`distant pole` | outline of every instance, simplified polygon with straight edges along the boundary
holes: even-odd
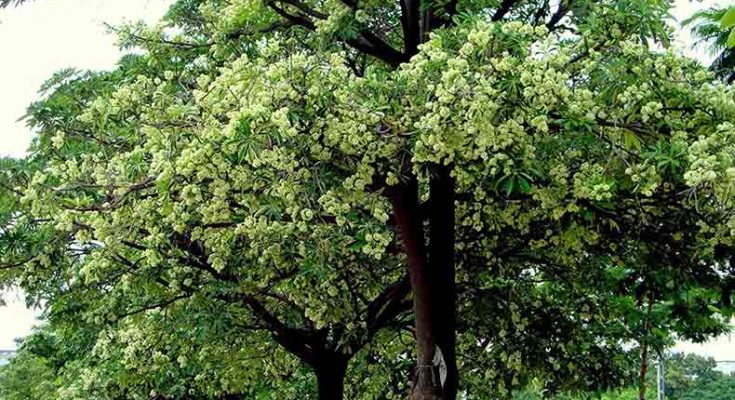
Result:
[[[657,375],[658,400],[665,400],[665,374],[664,357],[663,352],[659,352],[658,356]]]

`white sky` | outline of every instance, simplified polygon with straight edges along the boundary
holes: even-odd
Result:
[[[106,33],[103,23],[118,24],[126,20],[144,20],[152,23],[162,16],[173,0],[35,0],[20,7],[0,10],[0,114],[0,156],[20,157],[24,154],[31,137],[29,130],[17,119],[24,115],[25,108],[37,97],[37,89],[55,71],[68,67],[99,70],[112,68],[120,55],[113,36]],[[0,349],[15,349],[15,338],[25,336],[34,324],[36,311],[26,309],[21,297],[16,291],[3,294],[8,306],[0,307]],[[719,360],[735,360],[735,346],[727,336],[703,345],[680,343],[675,350],[691,352],[712,356]],[[694,1],[686,0],[677,0],[673,15],[678,21],[688,17],[696,10],[718,4],[713,0]],[[686,55],[698,58],[706,63],[712,58],[702,49],[691,50],[691,38],[686,30],[679,30],[678,35],[678,45]]]
[[[172,1],[168,0],[33,0],[19,7],[12,7],[0,10],[0,155],[23,156],[31,137],[23,123],[16,120],[24,115],[25,109],[37,96],[37,88],[57,70],[69,67],[97,70],[112,68],[120,55],[114,36],[107,33],[103,23],[119,24],[127,20],[143,20],[153,23],[165,13]]]

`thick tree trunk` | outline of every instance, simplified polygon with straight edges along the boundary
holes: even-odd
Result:
[[[434,170],[430,183],[430,206],[429,226],[430,230],[429,245],[429,260],[431,284],[433,288],[433,330],[436,340],[436,344],[442,354],[446,368],[446,380],[443,385],[444,399],[449,400],[455,400],[458,388],[458,373],[456,359],[456,289],[454,259],[455,233],[455,188],[454,181],[450,174],[450,167],[441,165]]]
[[[317,376],[318,396],[318,400],[342,400],[344,396],[344,380],[346,375],[349,358],[340,354],[331,354],[320,358],[314,366],[314,370]]]
[[[415,178],[403,185],[394,189],[392,195],[393,209],[401,238],[407,258],[411,285],[414,295],[415,335],[416,335],[417,363],[412,396],[413,400],[436,400],[443,399],[442,392],[437,371],[433,368],[436,340],[433,333],[434,325],[433,319],[435,314],[432,285],[426,251],[423,223],[419,209],[418,184]]]
[[[429,218],[429,249],[427,254],[422,217],[419,208],[418,186],[415,176],[407,184],[393,190],[393,202],[394,212],[408,260],[411,285],[414,295],[414,307],[417,348],[417,362],[413,393],[413,400],[429,400],[434,399],[455,400],[458,388],[458,372],[456,362],[456,289],[454,265],[454,182],[450,175],[450,167],[439,165],[433,169],[430,185],[431,207]],[[418,53],[418,45],[428,40],[430,32],[436,28],[451,25],[453,16],[456,12],[457,0],[449,0],[443,4],[444,13],[437,13],[435,5],[422,4],[422,0],[401,0],[401,22],[404,38],[404,51],[409,58]],[[440,382],[440,372],[433,363],[436,349],[440,351],[446,370],[446,381]]]
[[[274,317],[267,317],[275,327],[274,339],[289,352],[296,356],[311,367],[317,377],[318,395],[319,400],[342,400],[344,395],[344,382],[349,361],[355,353],[345,354],[330,345],[328,339],[328,331],[324,329],[317,331],[306,331],[286,327]],[[254,310],[260,310],[263,315],[270,316],[260,303],[255,303]],[[363,345],[356,346],[357,350]]]

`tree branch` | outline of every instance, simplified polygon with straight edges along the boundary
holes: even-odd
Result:
[[[401,16],[401,23],[403,35],[404,47],[404,53],[411,56],[417,53],[420,40],[420,22],[421,18],[420,11],[420,4],[419,0],[400,0]]]
[[[491,18],[492,21],[499,21],[505,17],[511,10],[514,5],[521,0],[503,0],[498,8]]]
[[[180,300],[192,297],[192,293],[186,293],[158,303],[146,305],[139,308],[119,315],[117,319],[122,319],[151,310],[164,308]]]
[[[368,336],[371,337],[381,329],[385,327],[396,317],[402,313],[411,310],[411,302],[406,299],[411,290],[410,282],[408,276],[403,276],[400,280],[387,287],[368,305],[367,312],[367,322]]]
[[[555,12],[547,23],[546,25],[549,31],[554,31],[559,23],[567,14],[570,10],[575,0],[561,0]]]

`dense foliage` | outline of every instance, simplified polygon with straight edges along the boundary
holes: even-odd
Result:
[[[58,399],[232,399],[377,398],[454,399],[459,389],[467,399],[507,398],[534,378],[547,392],[602,389],[629,383],[632,359],[665,348],[674,334],[700,341],[727,328],[733,289],[735,150],[735,94],[695,62],[670,51],[651,51],[649,41],[668,44],[668,0],[563,1],[553,8],[546,1],[372,2],[331,1],[181,0],[156,27],[130,25],[119,29],[121,45],[138,49],[111,72],[61,71],[44,86],[44,97],[28,109],[28,122],[38,133],[26,160],[4,160],[0,177],[0,277],[4,285],[18,284],[33,300],[46,305],[47,325],[31,338],[46,344],[35,360],[52,360]],[[639,356],[625,350],[630,342],[638,343]]]
[[[694,400],[698,399],[717,400],[731,399],[735,394],[735,375],[728,375],[716,370],[716,360],[694,354],[676,353],[667,356],[665,363],[665,395],[667,400]],[[586,395],[571,395],[563,394],[552,397],[556,400],[580,400],[592,397],[602,400],[629,400],[637,398],[638,392],[637,388],[631,387],[626,389],[612,390],[605,393],[601,393],[599,397]],[[514,400],[540,400],[546,397],[537,386],[531,385],[529,387],[515,394]],[[656,398],[657,376],[656,371],[652,371],[648,375],[647,379],[654,392],[650,398]]]
[[[38,334],[31,340],[27,341],[18,358],[14,359],[11,365],[0,367],[0,393],[4,399],[19,400],[55,398],[54,392],[63,386],[54,370],[59,364],[59,354],[55,354],[43,336]],[[714,400],[731,399],[735,394],[735,376],[725,374],[716,370],[716,364],[712,358],[707,358],[693,354],[675,353],[667,357],[665,366],[666,399],[675,400],[695,400],[699,399]],[[624,389],[617,389],[595,395],[594,393],[570,394],[561,393],[552,397],[556,400],[580,400],[592,397],[601,400],[629,400],[637,397],[638,389],[634,387]],[[513,393],[512,400],[540,400],[546,398],[538,382],[534,381],[526,388]],[[270,398],[273,393],[265,387],[261,387],[260,392],[252,394],[258,398]],[[656,374],[654,370],[647,378],[651,387],[656,388]],[[280,390],[298,390],[299,382],[291,382],[289,387]]]

